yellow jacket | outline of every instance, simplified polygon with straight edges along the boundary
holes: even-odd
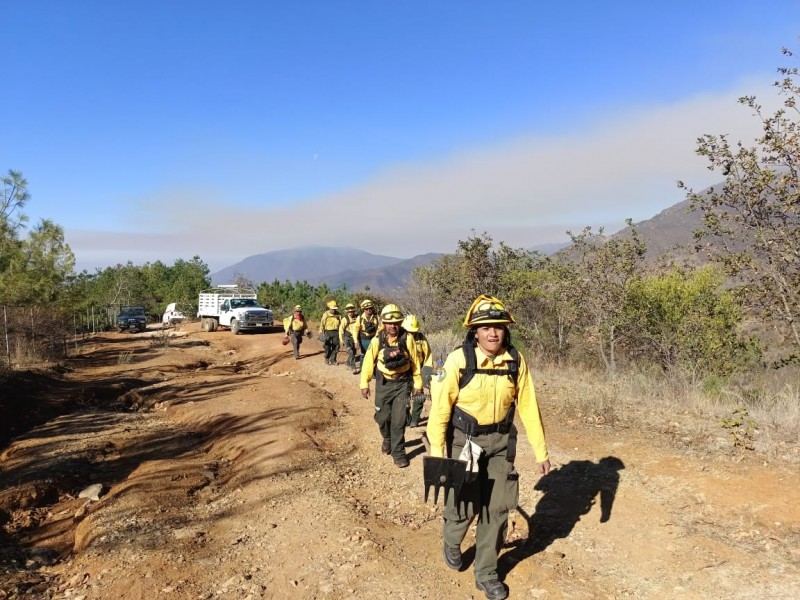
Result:
[[[326,331],[338,331],[341,319],[341,315],[328,310],[324,312],[320,319],[319,328],[319,332],[322,333]]]
[[[430,454],[435,457],[445,457],[445,435],[454,405],[476,418],[479,425],[489,425],[502,421],[514,401],[516,388],[510,377],[476,373],[464,389],[459,389],[460,370],[466,368],[466,360],[462,348],[458,348],[448,355],[444,365],[444,376],[440,382],[435,373],[431,385],[432,402],[427,427],[427,436],[431,444]],[[523,356],[519,354],[518,376],[516,393],[518,414],[522,422],[538,463],[548,460],[548,452],[532,377]],[[512,358],[507,351],[492,360],[476,346],[477,369],[505,369]]]
[[[345,314],[342,318],[339,328],[340,343],[344,344],[345,332],[349,331],[357,345],[358,333],[358,325],[359,317],[355,316],[351,319],[349,315]]]
[[[423,386],[421,373],[416,353],[416,345],[410,335],[406,333],[406,348],[410,357],[410,362],[399,369],[393,370],[386,367],[384,363],[384,349],[380,349],[380,335],[373,337],[364,355],[360,377],[360,389],[367,389],[376,369],[389,378],[411,371],[414,390],[421,390]],[[391,342],[387,338],[385,347],[398,347],[399,337]]]
[[[432,352],[428,341],[424,334],[419,332],[417,333],[408,333],[409,336],[414,338],[417,354],[417,358],[419,363],[420,369],[423,367],[433,367]]]
[[[283,326],[284,330],[287,335],[292,332],[305,332],[308,328],[305,318],[298,319],[291,315],[283,320]]]
[[[370,338],[376,336],[378,331],[382,325],[377,316],[373,313],[371,317],[364,312],[361,312],[356,319],[356,324],[353,330],[354,337],[357,341],[359,338],[359,332],[363,331],[366,337]],[[371,337],[367,332],[367,324],[374,325],[374,330]]]

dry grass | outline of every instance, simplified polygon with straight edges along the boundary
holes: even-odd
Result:
[[[118,355],[117,360],[117,364],[122,365],[131,363],[133,355],[133,351],[123,351]]]
[[[170,330],[163,327],[153,332],[149,338],[148,343],[151,348],[165,348],[170,346],[171,340],[174,336]]]
[[[533,366],[536,388],[544,411],[557,414],[560,418],[579,421],[591,425],[630,427],[663,435],[677,445],[712,454],[729,454],[740,450],[796,463],[800,461],[800,370],[789,367],[779,370],[769,370],[757,375],[744,374],[728,379],[709,377],[703,379],[693,373],[633,372],[610,378],[602,371],[594,371],[578,366],[558,366],[545,363]],[[461,332],[442,331],[427,334],[435,359],[443,358],[464,341]],[[535,359],[526,354],[529,364]]]
[[[632,427],[665,435],[676,444],[709,453],[727,454],[737,451],[747,451],[795,463],[800,461],[800,386],[794,373],[774,371],[765,374],[762,381],[751,378],[727,381],[708,379],[704,381],[677,373],[667,374],[625,374],[612,379],[603,374],[575,367],[558,368],[544,364],[535,369],[537,389],[547,410],[555,410],[567,419],[576,419],[589,424],[604,424]]]
[[[434,362],[439,359],[444,360],[450,352],[451,352],[457,347],[461,345],[464,340],[464,334],[457,334],[451,331],[441,331],[426,335],[433,354]]]

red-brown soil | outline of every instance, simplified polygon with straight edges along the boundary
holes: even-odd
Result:
[[[325,366],[317,340],[306,341],[303,358],[295,362],[277,334],[235,336],[225,330],[206,334],[190,323],[167,340],[159,330],[140,334],[105,333],[82,344],[63,372],[16,375],[0,386],[0,598],[159,598],[480,599],[469,566],[461,573],[448,570],[441,559],[440,506],[423,502],[421,429],[408,430],[409,469],[398,469],[381,451],[371,403],[361,398],[355,376],[344,367]],[[521,494],[500,564],[512,598],[785,599],[800,597],[800,474],[796,465],[736,449],[722,456],[676,444],[665,434],[618,424],[590,425],[565,413],[560,401],[570,384],[556,378],[536,380],[555,470],[541,481],[535,476],[534,460],[523,434],[520,449]],[[103,484],[99,501],[80,498],[79,492],[93,483]],[[463,547],[467,564],[473,553],[469,536]]]

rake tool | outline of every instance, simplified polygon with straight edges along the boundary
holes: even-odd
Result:
[[[424,497],[426,503],[428,499],[430,488],[434,487],[434,503],[438,502],[439,490],[444,488],[444,502],[447,503],[449,493],[455,493],[456,499],[466,478],[467,462],[454,459],[423,456],[423,475],[425,488]]]

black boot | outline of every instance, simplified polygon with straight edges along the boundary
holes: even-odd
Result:
[[[488,600],[505,600],[508,596],[508,592],[504,584],[496,579],[480,582],[476,581],[476,588],[484,592]]]
[[[460,570],[462,566],[462,554],[459,547],[450,546],[445,542],[443,546],[443,553],[446,564],[448,567],[454,570]]]

